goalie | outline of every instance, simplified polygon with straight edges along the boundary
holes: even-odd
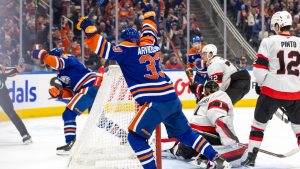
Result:
[[[231,100],[228,95],[224,92],[220,90],[218,84],[214,81],[208,81],[204,86],[204,97],[198,102],[193,116],[190,122],[190,124],[194,131],[200,133],[213,145],[218,147],[217,149],[220,154],[229,162],[233,162],[232,167],[240,164],[237,159],[240,159],[247,147],[243,145],[239,144],[239,141],[235,133],[233,123],[233,106]],[[169,151],[177,157],[185,159],[190,159],[197,156],[197,152],[196,152],[191,148],[186,146],[181,143],[178,143]],[[210,163],[204,156],[200,156],[196,161],[201,167],[205,168],[210,167]]]

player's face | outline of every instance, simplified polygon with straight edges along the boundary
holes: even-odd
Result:
[[[202,59],[206,62],[208,59],[208,54],[209,53],[205,52],[203,53],[202,54]]]
[[[196,50],[200,50],[201,48],[201,43],[199,42],[195,42],[197,43],[193,43],[193,48]]]

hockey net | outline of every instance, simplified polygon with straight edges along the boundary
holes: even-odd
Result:
[[[86,123],[83,128],[80,135],[73,148],[72,153],[68,167],[70,169],[129,169],[142,168],[127,140],[127,136],[128,132],[127,128],[129,124],[134,117],[139,107],[131,95],[120,69],[118,65],[112,65],[104,76],[102,84],[98,92]],[[155,132],[154,132],[152,137],[149,141],[155,152],[156,146],[160,149],[160,128]],[[156,153],[156,161],[158,162],[158,166],[161,166],[160,157],[161,150],[157,150]]]

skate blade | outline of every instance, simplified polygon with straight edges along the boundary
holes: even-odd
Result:
[[[31,140],[27,140],[23,142],[25,144],[23,145],[28,145],[33,143],[34,142],[30,139]]]
[[[70,151],[58,150],[56,152],[57,155],[62,156],[69,156],[70,155]]]

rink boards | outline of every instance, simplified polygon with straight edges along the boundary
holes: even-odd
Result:
[[[50,94],[49,96],[48,90],[50,86],[50,80],[55,77],[56,77],[56,73],[24,73],[12,78],[8,78],[6,84],[9,90],[10,96],[13,102],[15,108],[18,114],[23,118],[54,116],[61,115],[64,109],[65,103],[54,99],[50,99]],[[190,91],[188,87],[189,82],[184,72],[182,71],[165,71],[166,74],[172,79],[174,88],[176,92],[179,96],[182,102],[184,108],[195,108],[195,97]],[[257,95],[255,92],[254,85],[253,81],[254,79],[252,71],[250,71],[251,77],[251,87],[250,91],[244,98],[244,99],[237,103],[235,107],[254,107],[256,103]],[[0,120],[6,120],[7,116],[3,112],[0,106]]]

